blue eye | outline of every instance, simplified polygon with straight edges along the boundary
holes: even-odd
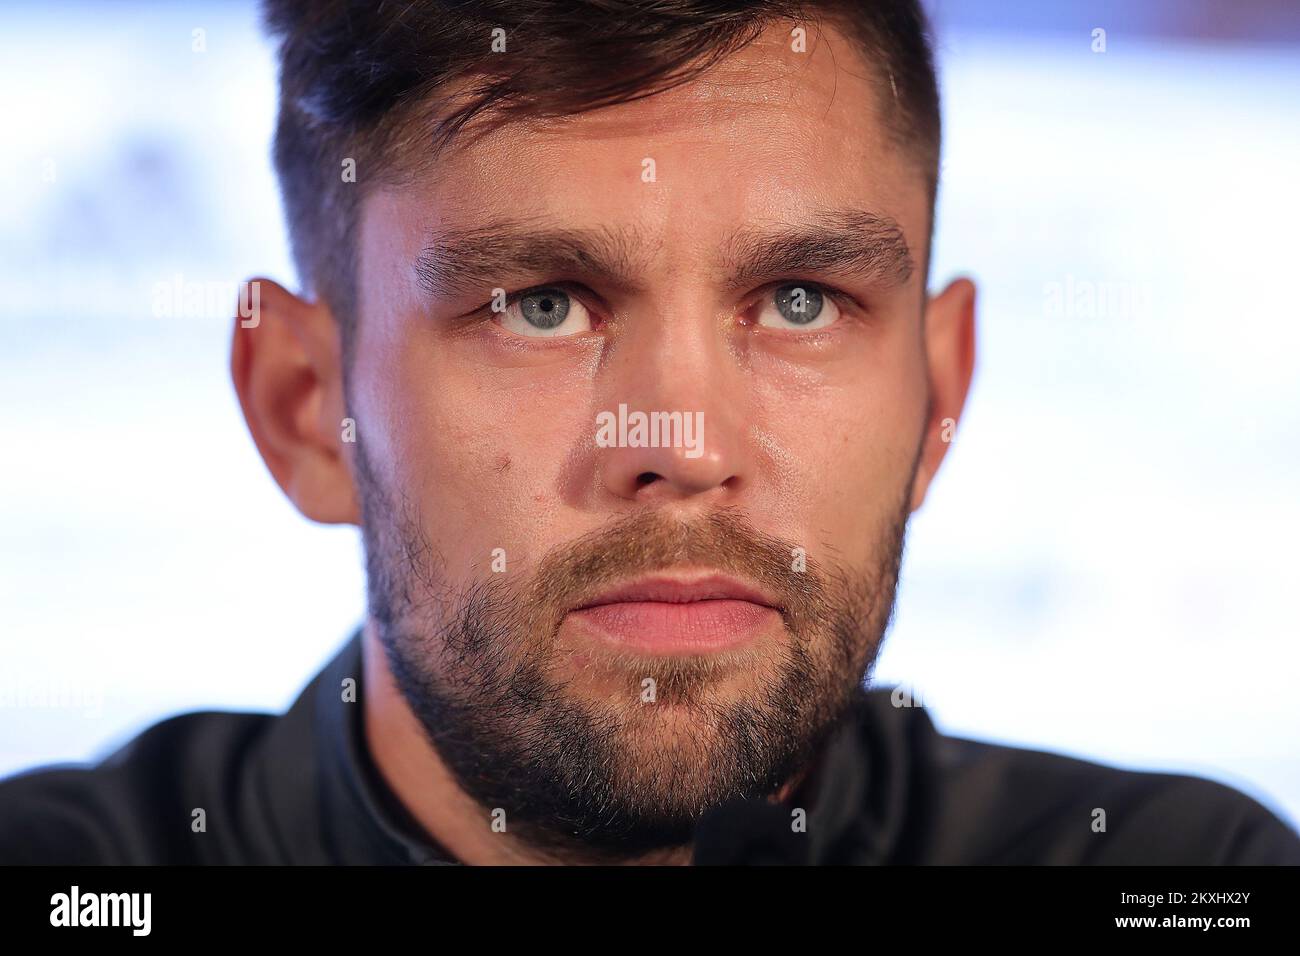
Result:
[[[827,296],[817,287],[809,283],[789,283],[774,290],[770,301],[759,314],[759,324],[767,327],[782,328],[821,328],[833,324],[839,317],[839,309],[831,297]]]
[[[503,328],[516,334],[533,337],[557,337],[570,335],[592,330],[591,317],[585,306],[562,289],[555,287],[544,287],[526,292],[514,298],[500,315],[499,322]]]
[[[822,311],[824,296],[816,289],[792,285],[782,287],[775,292],[775,303],[782,316],[795,324],[806,325],[815,320]]]
[[[541,330],[553,330],[563,322],[570,309],[570,299],[566,293],[557,289],[544,289],[522,295],[519,300],[520,311],[527,322]]]

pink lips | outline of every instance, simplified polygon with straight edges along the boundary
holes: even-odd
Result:
[[[775,602],[757,588],[729,576],[710,574],[696,577],[657,575],[634,580],[602,592],[569,613],[568,618],[603,640],[649,654],[703,654],[738,647],[781,622]]]

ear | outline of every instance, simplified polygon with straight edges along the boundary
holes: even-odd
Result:
[[[304,516],[323,523],[360,523],[356,494],[344,454],[345,418],[340,340],[337,324],[325,305],[303,300],[270,279],[258,278],[249,281],[249,293],[234,321],[231,361],[232,380],[255,445],[279,486]]]
[[[956,426],[964,406],[973,374],[975,358],[975,311],[976,289],[970,279],[953,280],[942,292],[929,297],[925,311],[924,330],[930,402],[920,459],[912,490],[911,510],[916,511],[922,504],[931,482],[956,434]]]

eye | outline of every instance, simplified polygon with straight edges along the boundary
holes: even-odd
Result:
[[[758,324],[766,327],[790,329],[814,329],[829,326],[839,318],[840,310],[832,298],[810,283],[789,283],[773,290],[770,301],[766,302],[758,316]]]
[[[504,311],[499,313],[501,325],[508,331],[525,336],[538,337],[559,337],[592,330],[591,317],[585,306],[562,289],[554,287],[544,287],[519,294],[508,302]]]

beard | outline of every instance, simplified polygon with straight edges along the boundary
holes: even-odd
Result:
[[[689,522],[649,509],[630,514],[547,553],[532,572],[492,573],[463,586],[450,580],[441,557],[428,541],[417,505],[382,485],[357,442],[356,469],[367,563],[369,612],[399,691],[460,788],[519,839],[554,859],[620,860],[689,844],[702,814],[730,800],[769,797],[807,768],[869,674],[891,617],[907,522],[910,479],[880,532],[869,568],[854,573],[834,562],[814,563],[795,544],[758,531],[737,508],[720,508]],[[774,598],[782,620],[781,635],[727,651],[704,655],[655,656],[606,650],[596,655],[578,654],[560,637],[565,615],[604,587],[642,575],[686,565],[715,569],[752,581]]]

